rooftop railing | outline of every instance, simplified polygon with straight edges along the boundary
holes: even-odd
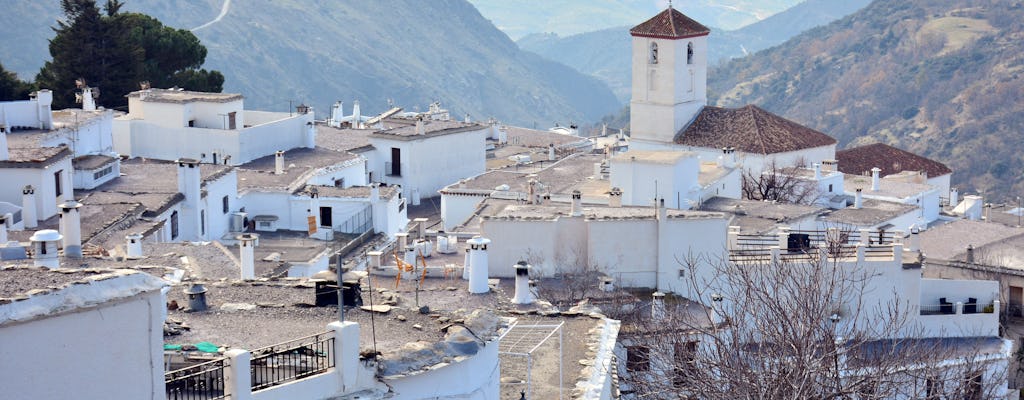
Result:
[[[221,358],[188,367],[165,373],[165,381],[166,399],[171,400],[208,400],[229,398],[226,394],[224,385],[225,381],[226,358]]]
[[[325,332],[251,351],[252,357],[250,362],[251,378],[251,387],[253,391],[264,389],[307,377],[323,373],[335,366],[334,348],[335,336],[334,332]]]
[[[741,234],[738,227],[730,227],[728,247],[730,260],[734,262],[768,262],[774,260],[781,261],[804,262],[816,259],[830,259],[834,260],[855,258],[859,261],[869,260],[876,261],[895,259],[902,250],[902,232],[859,230],[861,231],[846,231],[834,228],[822,231],[804,231],[781,228],[777,234]]]

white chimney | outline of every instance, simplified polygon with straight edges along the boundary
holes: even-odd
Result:
[[[471,259],[470,254],[471,256],[470,248],[466,248],[465,251],[464,265],[462,279],[465,280],[470,280],[471,263]]]
[[[863,204],[863,195],[862,191],[864,191],[860,188],[857,188],[856,191],[854,203],[854,209],[861,209]]]
[[[92,88],[88,87],[83,87],[82,95],[82,110],[87,111],[95,111],[96,107],[95,102],[92,95]]]
[[[138,259],[143,257],[143,253],[142,244],[143,235],[138,233],[133,233],[126,235],[126,255],[128,259]]]
[[[415,134],[418,135],[423,135],[425,134],[424,127],[424,122],[421,118],[417,118],[416,122],[415,123]]]
[[[60,226],[63,237],[63,245],[65,257],[76,258],[82,258],[81,225],[80,213],[79,208],[83,205],[73,200],[58,205],[61,211],[60,218]]]
[[[240,259],[241,265],[240,274],[240,278],[244,280],[250,280],[255,278],[254,263],[254,248],[259,235],[252,233],[245,233],[235,237],[239,241],[240,251]]]
[[[737,165],[736,152],[734,147],[731,146],[727,148],[726,161],[726,167],[732,168]]]
[[[336,101],[332,107],[331,111],[331,115],[329,123],[329,126],[336,128],[340,127],[340,121],[343,116],[343,103],[340,101]]]
[[[622,205],[622,195],[623,193],[621,189],[617,187],[613,187],[609,193],[609,207],[620,208]]]
[[[278,175],[284,174],[284,151],[279,150],[275,154],[275,174]]]
[[[814,179],[819,181],[822,177],[822,165],[819,163],[815,163],[813,164],[814,174]]]
[[[52,107],[53,94],[51,90],[47,89],[42,89],[35,92],[39,116],[40,129],[45,130],[53,129],[52,114],[51,105]]]
[[[665,304],[664,300],[665,294],[659,291],[657,291],[652,294],[652,304],[651,315],[653,320],[658,321],[662,320],[666,317],[667,313]]]
[[[362,128],[361,118],[360,105],[359,101],[355,100],[353,104],[353,111],[351,127],[357,129]]]
[[[403,260],[406,264],[414,265],[414,266],[418,265],[417,259],[418,254],[414,245],[410,245],[405,247]]]
[[[427,218],[415,218],[414,221],[417,226],[417,239],[426,239],[426,225],[430,220]]]
[[[489,277],[488,272],[488,261],[487,248],[491,240],[477,236],[466,241],[470,247],[470,261],[471,267],[469,279],[469,292],[474,294],[485,293],[489,291],[488,281]]]
[[[308,148],[312,149],[316,147],[316,139],[317,131],[315,121],[311,113],[309,118],[310,120],[306,123],[305,148]]]
[[[949,206],[951,207],[955,207],[959,204],[958,190],[957,188],[952,188],[950,189],[949,198]]]
[[[600,287],[601,291],[606,292],[610,292],[614,291],[614,287],[613,278],[606,276],[602,276],[600,282],[601,280],[601,285]]]
[[[36,209],[35,190],[32,185],[28,185],[23,188],[22,211],[22,218],[25,229],[36,228],[38,225]]]
[[[908,250],[913,251],[920,251],[920,237],[919,233],[920,229],[916,225],[911,227],[909,242],[909,246]]]
[[[571,194],[572,201],[571,206],[571,216],[575,217],[582,216],[582,193],[578,190],[574,190]]]
[[[0,161],[4,161],[9,159],[9,149],[7,139],[7,129],[6,125],[2,124],[3,120],[0,120]]]
[[[185,198],[182,209],[183,218],[182,219],[187,227],[185,231],[193,233],[191,238],[198,238],[200,230],[201,218],[200,220],[201,182],[200,166],[198,160],[183,158],[177,160],[178,184],[178,191],[183,194]]]
[[[549,143],[548,154],[548,161],[552,161],[556,160],[556,156],[555,147],[553,143],[551,143],[550,145]]]
[[[530,267],[526,261],[520,261],[514,266],[516,275],[515,280],[515,293],[512,302],[515,304],[530,304],[534,302],[529,283],[529,271]]]
[[[877,167],[871,168],[872,176],[872,182],[871,191],[878,191],[880,188],[880,175],[881,169]]]
[[[370,185],[370,189],[369,200],[372,202],[376,202],[380,200],[380,189],[378,184],[376,183],[371,183]]]
[[[8,213],[6,214],[0,215],[0,245],[8,243],[8,225],[12,223],[12,214]]]
[[[34,261],[35,266],[51,268],[52,269],[59,267],[58,250],[58,243],[63,238],[58,231],[47,229],[36,231],[30,238],[32,245]]]

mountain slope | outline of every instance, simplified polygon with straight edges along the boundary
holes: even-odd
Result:
[[[555,33],[563,37],[612,27],[639,23],[665,9],[668,4],[668,0],[590,0],[584,3],[579,0],[469,0],[488,18],[511,37],[517,40],[528,35],[546,32]],[[706,25],[735,29],[756,22],[796,4],[801,0],[676,0],[674,7]]]
[[[596,77],[606,83],[613,91],[621,103],[629,103],[631,76],[631,38],[628,33],[630,25],[564,37],[552,33],[528,35],[517,41],[520,47],[572,67],[580,71]],[[829,23],[851,13],[867,4],[870,0],[851,0],[839,2],[832,0],[807,0],[770,17],[737,30],[727,31],[713,28],[708,40],[710,60],[722,60],[741,56],[779,44],[807,29]],[[646,18],[633,21],[638,24]]]
[[[352,100],[360,99],[364,113],[384,111],[388,98],[409,109],[438,99],[458,117],[468,112],[475,120],[493,116],[510,123],[548,125],[555,121],[592,121],[618,108],[618,103],[606,86],[597,80],[521,50],[464,0],[323,3],[292,0],[235,1],[221,20],[195,32],[209,51],[205,68],[221,70],[227,78],[224,91],[244,93],[248,109],[286,110],[289,103],[304,102],[325,113],[336,100],[342,100],[350,110]],[[182,1],[128,0],[125,10],[144,12],[162,20],[167,26],[196,27],[215,19],[221,11],[222,0]],[[45,37],[53,37],[49,27],[59,15],[57,0],[45,0],[46,11],[38,10],[39,4],[13,5],[4,18],[14,30]],[[25,49],[22,43],[0,43],[0,60],[13,59],[13,54],[35,54],[40,61],[48,56],[45,45]],[[24,75],[22,65],[11,62],[10,68]]]
[[[735,60],[717,69],[709,83],[719,105],[732,106],[753,103],[837,137],[841,147],[881,141],[945,162],[954,169],[953,183],[963,191],[981,190],[992,200],[1012,198],[1023,190],[1024,154],[1011,144],[1024,141],[1024,76],[1024,3],[1008,0],[907,0],[897,2],[877,1],[860,11],[831,25],[806,32],[781,45],[748,58]]]

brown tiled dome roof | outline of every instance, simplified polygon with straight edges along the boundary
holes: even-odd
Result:
[[[771,154],[794,151],[836,144],[836,139],[822,133],[771,113],[753,105],[749,105],[735,109],[705,106],[692,123],[678,132],[675,138],[675,143],[690,146],[712,148],[733,147],[742,152],[756,154]]]
[[[676,39],[708,35],[710,32],[709,28],[686,16],[673,8],[669,7],[664,11],[656,15],[650,19],[632,28],[629,33],[633,36],[637,36],[670,39]]]

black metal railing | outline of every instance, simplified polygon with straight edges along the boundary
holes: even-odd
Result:
[[[201,400],[224,399],[230,397],[225,394],[224,384],[225,380],[226,357],[176,370],[165,373],[165,384],[166,396],[168,400]]]
[[[252,391],[256,391],[311,376],[320,374],[335,366],[334,347],[334,332],[325,332],[252,351],[252,357],[250,362]]]

